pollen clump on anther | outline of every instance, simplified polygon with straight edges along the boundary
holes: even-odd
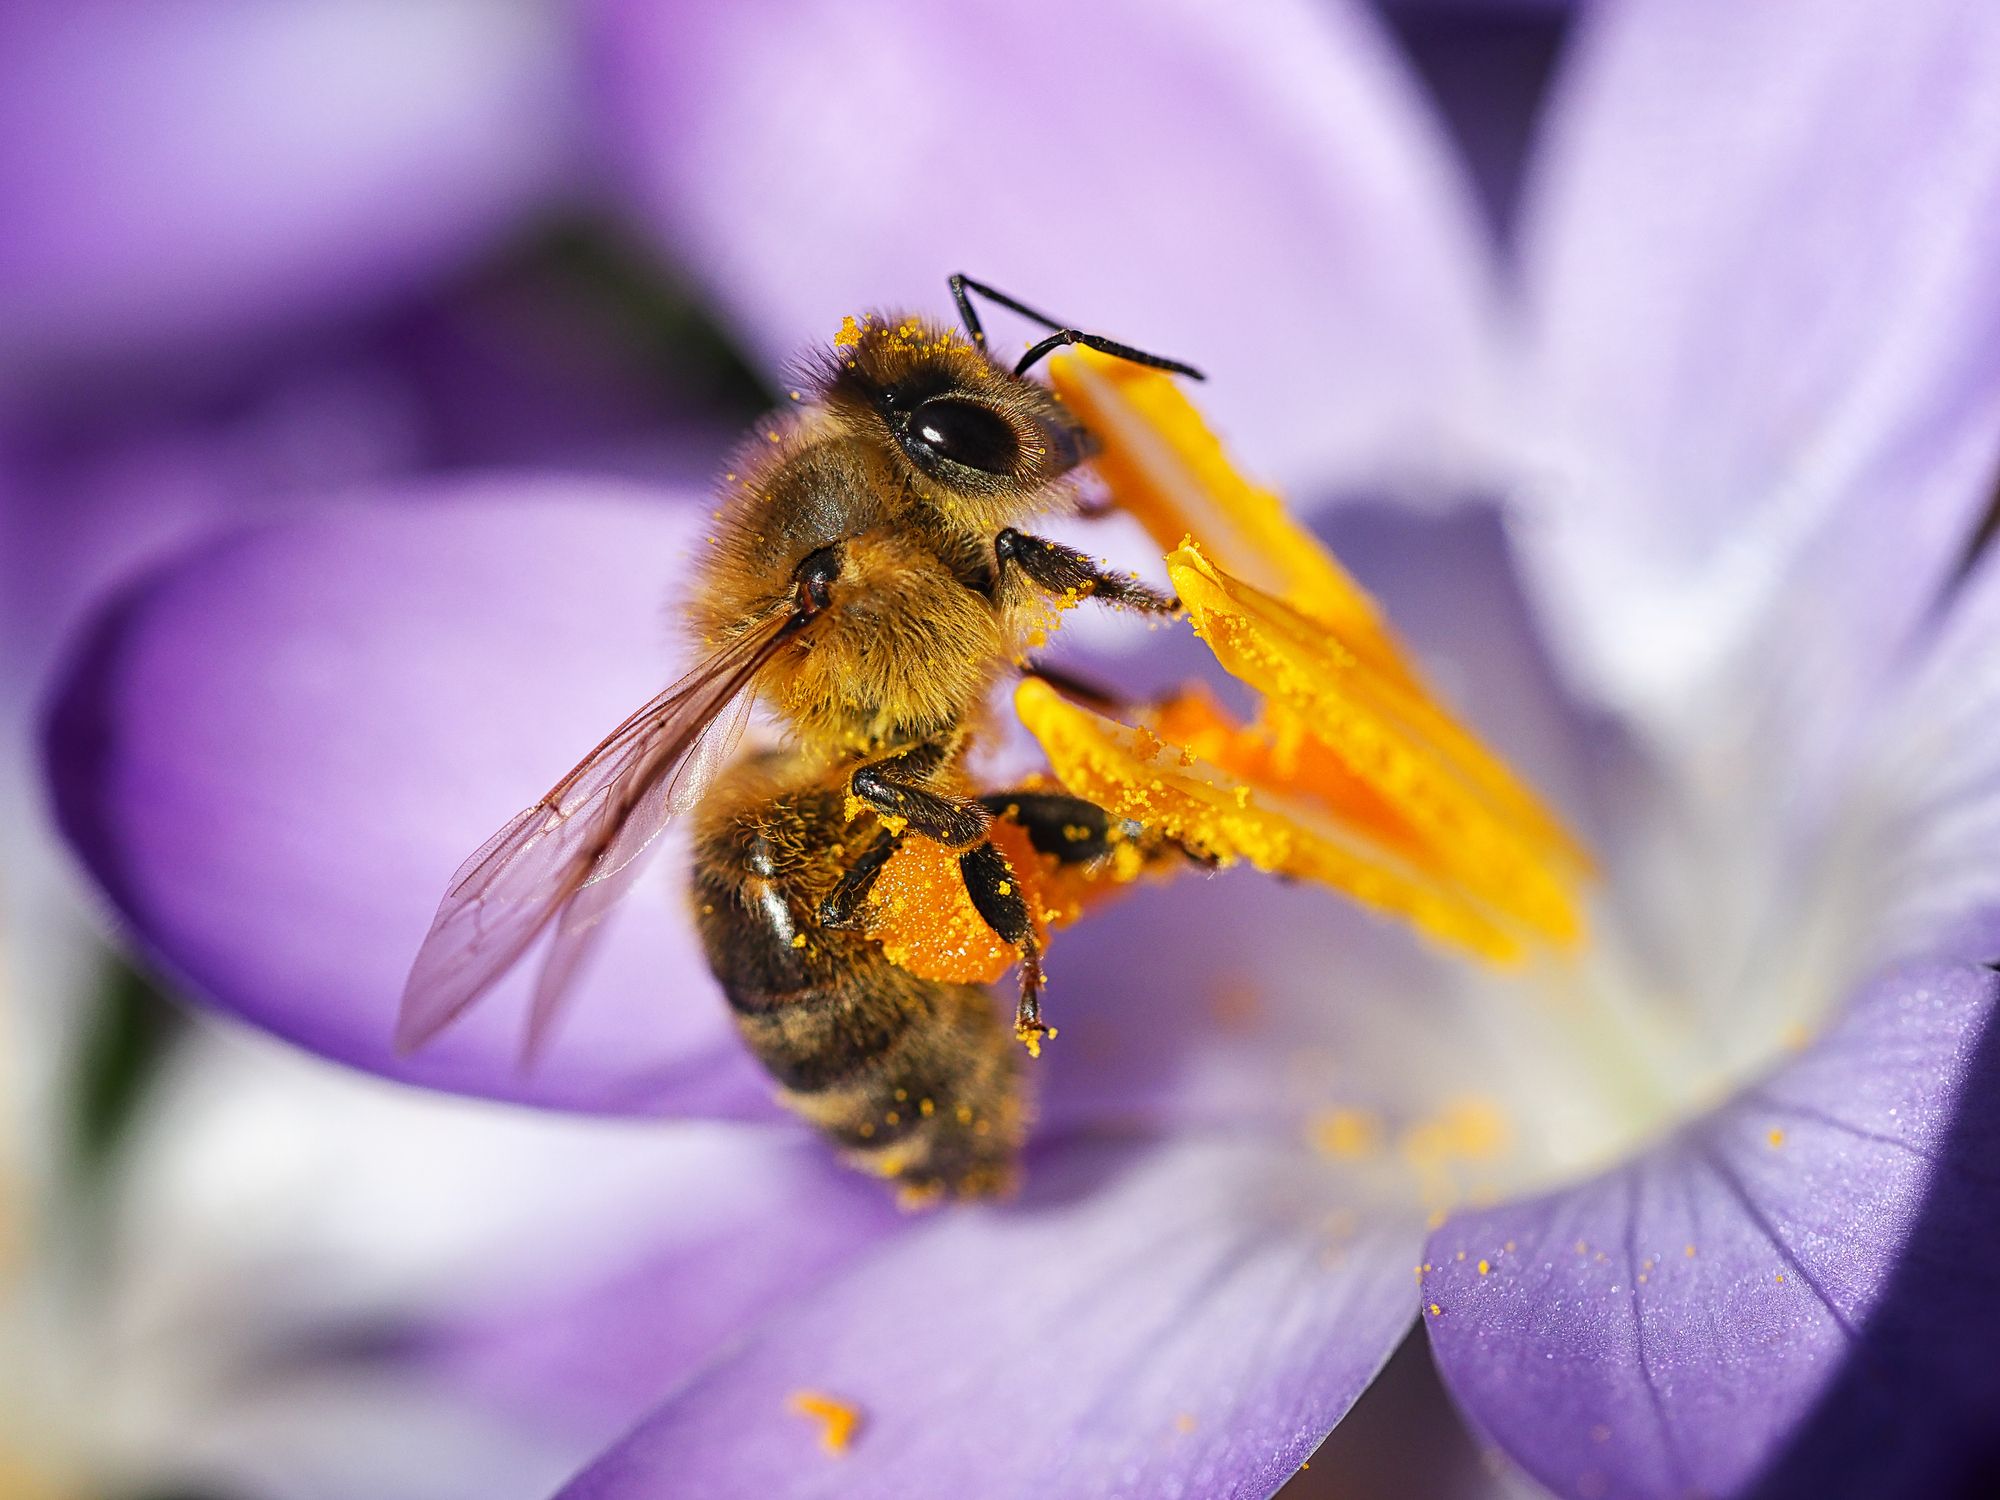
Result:
[[[1197,690],[1113,718],[1067,699],[1041,680],[1021,683],[1015,706],[1068,790],[1179,842],[1209,861],[1321,882],[1448,947],[1496,964],[1573,949],[1583,938],[1582,889],[1593,873],[1588,855],[1521,779],[1438,699],[1374,602],[1319,543],[1287,516],[1277,496],[1245,479],[1177,385],[1161,372],[1087,353],[1053,361],[1050,379],[1100,444],[1093,464],[1115,501],[1145,525],[1166,554],[1167,570],[1189,621],[1223,668],[1260,695],[1256,713],[1242,720]]]
[[[819,1392],[803,1390],[792,1393],[787,1402],[788,1408],[796,1413],[816,1420],[821,1426],[820,1439],[822,1447],[829,1453],[837,1455],[844,1453],[852,1444],[862,1422],[862,1412],[852,1404]]]

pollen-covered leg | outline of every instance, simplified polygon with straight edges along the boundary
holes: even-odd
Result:
[[[967,891],[979,915],[1001,940],[1015,948],[1020,957],[1020,994],[1016,1015],[1016,1035],[1038,1056],[1041,1037],[1056,1034],[1042,1022],[1039,997],[1043,982],[1039,943],[1020,881],[1006,855],[991,842],[984,842],[960,855],[959,866]]]

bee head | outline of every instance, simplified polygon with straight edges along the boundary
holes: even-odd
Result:
[[[897,321],[873,315],[862,323],[849,318],[822,368],[826,408],[853,430],[881,443],[912,493],[944,512],[960,514],[975,525],[995,526],[1059,503],[1058,482],[1084,461],[1095,447],[1083,426],[1045,385],[1001,368],[980,346],[943,327],[913,319]]]

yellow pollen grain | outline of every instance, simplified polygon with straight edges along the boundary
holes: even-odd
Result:
[[[834,337],[833,343],[836,348],[848,348],[856,346],[861,342],[863,335],[863,327],[852,315],[844,316],[841,326]]]
[[[1378,1119],[1366,1111],[1350,1108],[1337,1108],[1315,1116],[1309,1125],[1309,1140],[1315,1149],[1334,1159],[1352,1161],[1370,1156],[1381,1148],[1383,1133]]]
[[[1432,1316],[1440,1316],[1442,1310],[1440,1305],[1436,1302],[1432,1302],[1428,1305],[1428,1309]]]
[[[1489,1275],[1491,1268],[1490,1262],[1483,1258],[1477,1262],[1477,1271],[1479,1275],[1483,1277]]]
[[[790,945],[794,949],[804,949],[807,945],[807,936],[803,933],[797,933],[792,939]]]
[[[1785,1279],[1784,1273],[1780,1272],[1775,1274],[1775,1281],[1781,1285]]]
[[[797,1414],[816,1420],[820,1425],[820,1442],[826,1452],[836,1455],[844,1454],[852,1444],[862,1422],[862,1411],[852,1404],[822,1393],[808,1390],[792,1392],[787,1401],[788,1409]]]
[[[1696,1252],[1696,1248],[1694,1244],[1690,1243],[1684,1246],[1684,1257],[1690,1259],[1695,1258]]]
[[[1783,1147],[1786,1132],[1778,1128],[1773,1128],[1768,1132],[1767,1137],[1768,1144],[1774,1149]]]
[[[1194,1432],[1197,1424],[1195,1416],[1191,1413],[1184,1412],[1175,1416],[1174,1423],[1177,1431],[1183,1434]]]

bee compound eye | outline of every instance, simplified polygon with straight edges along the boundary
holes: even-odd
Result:
[[[914,441],[941,459],[988,473],[1006,474],[1014,471],[1019,455],[1019,444],[1011,425],[997,413],[975,402],[951,397],[939,397],[923,402],[910,417],[910,432]]]

